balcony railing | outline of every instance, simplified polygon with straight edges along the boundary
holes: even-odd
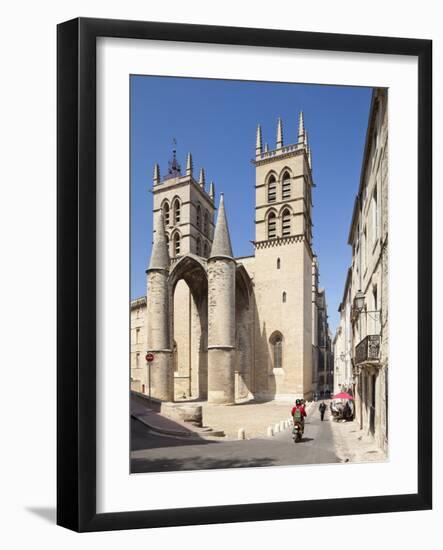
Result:
[[[359,364],[367,362],[374,363],[378,363],[380,359],[380,341],[381,343],[380,335],[367,335],[355,348],[355,364]]]

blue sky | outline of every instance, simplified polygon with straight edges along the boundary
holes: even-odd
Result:
[[[346,273],[352,257],[347,241],[354,199],[358,187],[372,88],[238,81],[230,81],[165,77],[131,76],[131,298],[145,294],[145,271],[150,254],[152,237],[152,176],[154,163],[159,162],[161,174],[165,174],[171,154],[173,137],[177,140],[177,157],[184,170],[188,151],[192,152],[195,175],[204,166],[207,183],[214,179],[218,205],[219,192],[225,193],[225,203],[235,256],[252,255],[253,249],[250,240],[254,239],[255,173],[251,160],[255,153],[256,124],[262,124],[263,139],[271,149],[275,147],[277,117],[283,120],[284,143],[289,144],[297,141],[299,111],[303,110],[312,153],[314,187],[313,194],[313,245],[320,262],[320,285],[325,287],[331,328],[335,330],[338,320],[337,308],[341,300]]]

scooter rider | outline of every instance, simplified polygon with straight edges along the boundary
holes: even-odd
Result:
[[[294,425],[297,421],[298,422],[300,423],[302,427],[302,431],[304,431],[304,419],[307,415],[303,403],[302,405],[302,400],[298,399],[295,402],[295,406],[292,408],[291,415],[293,419]]]

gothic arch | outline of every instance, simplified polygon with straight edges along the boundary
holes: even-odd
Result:
[[[274,176],[275,180],[278,181],[278,174],[275,170],[271,170],[266,174],[265,179],[265,183],[268,184],[271,177]]]
[[[172,267],[168,280],[171,309],[170,310],[170,329],[171,340],[176,340],[178,347],[176,355],[178,378],[174,379],[174,393],[180,396],[185,393],[186,397],[206,399],[208,379],[207,369],[208,321],[208,281],[206,267],[206,262],[194,254],[187,254],[179,259]],[[192,327],[192,337],[183,349],[180,344],[186,341],[186,331],[183,333],[183,322],[188,323],[188,327]],[[187,379],[186,387],[183,387],[183,376]]]
[[[290,179],[294,178],[293,177],[292,169],[290,167],[286,166],[281,169],[278,177],[278,181],[282,182],[284,176],[286,171],[288,174]]]
[[[169,276],[169,282],[172,290],[180,279],[184,279],[192,291],[193,287],[198,292],[198,287],[195,283],[196,275],[203,277],[206,282],[207,287],[207,272],[205,263],[197,256],[193,254],[188,254],[181,257],[173,266]]]
[[[280,208],[277,215],[278,215],[279,220],[282,217],[284,210],[289,210],[289,211],[292,217],[293,213],[293,209],[291,205],[287,204],[283,204]]]

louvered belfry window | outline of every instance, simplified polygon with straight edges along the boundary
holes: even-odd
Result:
[[[289,173],[286,172],[283,177],[282,192],[282,199],[284,200],[290,198],[291,192],[291,182],[290,178]]]
[[[291,215],[289,210],[285,209],[282,215],[282,236],[285,237],[289,236],[291,233]]]
[[[277,221],[275,213],[271,212],[268,217],[268,239],[271,239],[276,238],[277,234],[276,230],[277,228]]]
[[[277,190],[275,177],[271,176],[268,183],[268,202],[275,202],[276,200],[276,192]]]

